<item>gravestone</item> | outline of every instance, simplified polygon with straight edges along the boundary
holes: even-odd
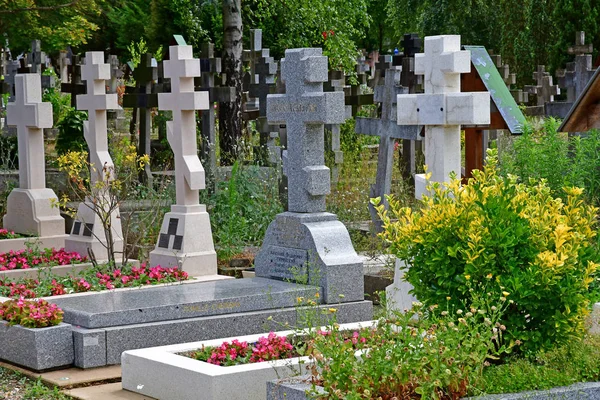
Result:
[[[470,72],[471,66],[470,51],[461,51],[459,34],[425,37],[425,53],[415,54],[415,74],[424,75],[424,84],[425,94],[402,94],[397,97],[398,124],[425,126],[425,162],[428,166],[432,182],[443,182],[449,180],[449,174],[454,173],[460,178],[461,168],[461,124],[490,124],[490,97],[489,92],[460,93],[460,74]],[[415,195],[419,200],[426,192],[427,181],[424,174],[415,175]]]
[[[107,62],[110,66],[110,78],[107,93],[110,94],[118,94],[119,80],[123,78],[123,71],[121,70],[119,61],[117,55],[109,55]],[[120,107],[115,110],[107,110],[108,126],[109,129],[119,132],[123,132],[127,130],[127,120],[124,114],[124,110]]]
[[[69,73],[68,68],[70,64],[70,60],[68,56],[68,52],[64,50],[61,50],[59,54],[59,75],[61,83],[61,85],[63,84],[67,84],[69,81]]]
[[[67,55],[68,61],[67,71],[70,78],[68,83],[61,83],[61,93],[69,93],[71,96],[71,107],[77,107],[77,96],[86,93],[86,85],[82,83],[81,78],[81,57],[72,53],[71,49],[69,47]]]
[[[14,101],[15,97],[15,78],[18,72],[20,64],[18,60],[13,60],[8,62],[5,68],[6,69],[6,73],[4,82],[8,91],[9,95],[9,102]]]
[[[7,200],[7,213],[3,219],[3,228],[22,234],[38,236],[51,236],[64,235],[65,229],[65,221],[60,215],[60,209],[53,203],[59,201],[53,190],[46,187],[45,176],[45,165],[43,128],[51,128],[53,124],[52,107],[51,103],[42,103],[41,82],[39,74],[16,75],[16,101],[7,105],[7,125],[16,126],[18,138],[19,172],[19,188],[12,190]]]
[[[346,106],[351,106],[351,116],[355,117],[360,109],[362,105],[371,105],[374,101],[374,97],[373,93],[364,93],[363,88],[367,83],[367,76],[370,71],[370,67],[366,60],[366,57],[361,55],[357,58],[356,73],[356,83],[345,88],[345,102]]]
[[[215,107],[216,103],[227,103],[235,100],[235,87],[218,87],[216,81],[217,75],[221,73],[221,58],[214,56],[214,43],[207,42],[202,44],[200,64],[201,62],[201,77],[197,78],[196,88],[200,91],[207,91],[209,96],[209,109],[200,111],[202,127],[201,129],[202,135],[201,151],[202,159],[208,166],[208,172],[212,177],[216,173],[217,163],[216,148],[217,150],[217,141],[215,125]]]
[[[370,198],[380,197],[383,204],[387,204],[385,196],[391,194],[391,189],[394,153],[396,140],[401,139],[413,141],[420,140],[418,126],[400,126],[396,120],[397,114],[396,108],[397,96],[408,92],[407,88],[399,86],[401,70],[394,67],[386,71],[384,84],[375,87],[375,101],[381,104],[381,118],[356,118],[355,133],[376,136],[380,138],[379,144],[376,183],[370,187]],[[381,222],[373,205],[369,204],[371,216],[376,232],[382,232]]]
[[[244,92],[248,92],[251,84],[255,84],[259,82],[259,78],[256,71],[256,66],[259,59],[265,57],[270,57],[269,50],[262,48],[262,29],[250,29],[250,50],[243,50],[243,61],[247,63],[249,68],[247,73],[243,76],[243,84]],[[252,115],[247,115],[246,120],[255,120],[258,116],[256,112],[259,106],[257,99],[248,93],[246,95],[245,110]]]
[[[270,125],[267,119],[267,96],[275,92],[275,83],[278,66],[273,57],[267,56],[259,58],[256,62],[254,68],[254,73],[256,78],[256,82],[249,85],[249,95],[258,100],[258,104],[259,116],[256,120],[256,127],[260,135],[260,146],[258,150],[259,156],[259,162],[264,165],[276,165],[280,163],[280,157],[281,149],[276,144],[278,133],[276,126]],[[263,55],[268,53],[269,49],[264,49]]]
[[[150,254],[150,265],[155,266],[172,267],[176,266],[188,272],[190,276],[213,275],[217,274],[217,260],[213,242],[209,216],[204,205],[199,204],[199,190],[205,189],[205,173],[197,153],[196,122],[196,110],[205,110],[209,108],[209,96],[207,92],[194,92],[194,78],[200,76],[200,59],[193,58],[191,45],[176,45],[169,48],[170,59],[163,62],[164,76],[171,79],[171,93],[158,93],[159,110],[169,110],[173,112],[173,121],[167,122],[167,139],[173,151],[175,162],[176,190],[176,204],[171,207],[171,212],[165,214],[156,247]]]
[[[287,123],[287,148],[284,152],[283,161],[284,173],[288,178],[288,211],[278,215],[268,228],[263,245],[255,260],[256,277],[295,280],[306,279],[309,284],[323,287],[323,302],[330,303],[355,301],[364,299],[363,265],[353,247],[347,230],[335,215],[326,212],[325,197],[330,191],[330,171],[324,164],[324,124],[342,123],[345,119],[344,96],[342,92],[323,92],[323,84],[328,78],[328,60],[319,48],[287,50],[281,64],[281,74],[286,86],[286,94],[272,94],[267,97],[267,117],[270,123]]]
[[[530,94],[536,95],[536,106],[528,108],[528,114],[533,115],[544,115],[545,105],[548,103],[554,102],[554,96],[560,94],[560,88],[556,85],[553,84],[553,79],[548,72],[545,71],[545,65],[538,65],[537,71],[533,73],[533,77],[536,81],[536,85],[529,85],[525,86],[525,90]]]
[[[85,64],[81,68],[82,79],[86,81],[87,89],[87,94],[77,96],[77,102],[78,110],[88,111],[88,120],[84,122],[84,135],[89,151],[89,160],[91,165],[90,176],[90,187],[94,187],[97,182],[104,182],[104,188],[95,191],[94,195],[97,199],[89,198],[79,205],[76,218],[72,228],[70,237],[65,241],[65,250],[70,251],[76,251],[81,254],[87,254],[91,252],[101,261],[107,253],[107,238],[104,230],[104,226],[99,213],[104,213],[93,203],[110,202],[105,198],[109,195],[107,189],[108,182],[115,178],[111,170],[114,166],[108,148],[107,109],[118,109],[117,94],[106,94],[106,81],[110,79],[110,65],[104,62],[104,52],[86,52]],[[123,252],[124,244],[120,218],[118,214],[118,210],[114,210],[109,217],[114,244],[114,252],[119,253]]]
[[[373,88],[383,84],[385,77],[386,71],[393,68],[393,55],[380,55],[376,63],[375,62],[375,67],[372,71],[373,73],[373,77],[368,83],[369,86]]]
[[[331,172],[332,182],[336,184],[339,180],[339,173],[340,167],[343,163],[343,153],[341,149],[341,124],[330,124],[325,127],[331,131],[331,138],[330,149],[334,155],[334,164]],[[344,92],[346,85],[346,78],[342,71],[329,71],[329,79],[326,83],[326,87],[325,91],[337,91]],[[346,119],[351,118],[352,106],[345,106],[345,115]]]
[[[136,84],[135,88],[129,87],[126,88],[126,92],[123,98],[123,106],[127,108],[132,108],[134,113],[139,109],[139,137],[137,151],[138,156],[151,155],[151,143],[152,121],[151,109],[158,107],[158,95],[152,92],[153,83],[158,79],[158,71],[157,62],[149,52],[141,56],[140,65],[134,68],[132,74]],[[152,187],[153,183],[153,177],[150,164],[148,162],[144,168],[144,172],[140,174],[141,182],[146,183],[148,187]]]

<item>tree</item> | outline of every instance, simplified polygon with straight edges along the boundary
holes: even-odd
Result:
[[[191,45],[198,51],[201,43],[207,39],[207,31],[201,27],[201,8],[199,2],[194,0],[151,0],[150,24],[148,28],[148,40],[151,48],[157,48],[161,45],[166,52],[173,35],[182,35],[185,39],[187,44]]]
[[[241,8],[241,0],[222,0],[223,37],[222,68],[225,79],[224,85],[236,88],[236,96],[234,101],[227,103],[220,103],[219,110],[219,121],[221,156],[221,165],[232,165],[238,158],[241,148],[239,142],[242,136],[242,57],[243,48],[242,37],[243,30]]]
[[[149,29],[151,25],[151,10],[150,3],[146,0],[120,0],[118,3],[108,7],[107,17],[108,21],[107,31],[113,36],[114,45],[114,49],[121,52],[125,52],[132,42],[138,43],[141,39],[148,37]]]
[[[48,52],[57,51],[70,46],[79,46],[86,43],[98,28],[96,21],[100,14],[102,0],[0,0],[0,35],[4,36],[8,41],[10,48],[17,53],[30,50],[31,40],[42,39],[43,49]]]

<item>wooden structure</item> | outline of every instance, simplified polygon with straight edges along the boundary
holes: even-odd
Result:
[[[525,117],[517,105],[511,93],[484,46],[462,46],[471,52],[471,73],[461,74],[461,92],[489,91],[491,98],[491,117],[489,125],[465,126],[465,168],[464,179],[470,179],[473,169],[482,169],[485,157],[485,153],[483,137],[483,131],[495,129],[500,130],[507,130],[514,135],[522,133],[522,129],[525,122]]]

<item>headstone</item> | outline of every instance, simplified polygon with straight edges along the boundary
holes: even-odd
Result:
[[[107,248],[109,244],[104,229],[104,225],[99,214],[104,214],[99,205],[108,195],[107,182],[115,178],[111,171],[114,165],[108,150],[107,109],[118,109],[117,94],[106,94],[106,81],[110,79],[110,65],[104,62],[104,52],[86,52],[85,64],[81,68],[81,78],[86,81],[87,89],[87,94],[77,96],[77,104],[78,110],[88,111],[88,121],[84,121],[84,135],[89,151],[89,160],[91,165],[90,178],[90,187],[93,188],[97,182],[104,182],[102,189],[94,191],[94,198],[89,198],[79,205],[75,223],[72,228],[70,237],[65,241],[65,250],[70,251],[76,251],[81,254],[93,253],[97,259],[108,259]],[[113,240],[113,248],[116,253],[122,253],[124,247],[120,216],[118,209],[111,212],[109,217]]]
[[[22,234],[38,236],[52,236],[63,235],[65,231],[65,221],[60,215],[60,209],[54,204],[58,199],[53,190],[46,187],[45,176],[45,165],[43,128],[51,128],[53,124],[52,107],[51,103],[42,103],[41,80],[39,74],[16,75],[16,101],[8,104],[7,111],[7,125],[17,126],[19,162],[19,188],[12,190],[7,200],[7,213],[3,219],[3,228]]]
[[[248,92],[251,85],[259,82],[259,78],[256,72],[256,66],[259,59],[265,57],[270,57],[269,50],[262,48],[262,29],[250,29],[250,49],[243,52],[243,61],[248,63],[249,71],[243,76],[243,82],[244,92]],[[247,93],[244,108],[247,114],[258,109],[259,107],[257,99],[252,97],[249,93]],[[251,120],[255,119],[259,116],[255,112],[246,116],[246,120]]]
[[[123,78],[123,71],[121,70],[119,61],[117,55],[109,55],[107,62],[110,66],[110,78],[107,93],[112,94],[118,94],[119,80]],[[119,132],[123,132],[127,130],[127,121],[123,109],[119,107],[117,110],[107,110],[108,126],[109,129]]]
[[[261,277],[296,280],[307,279],[308,283],[323,287],[323,302],[330,303],[355,301],[364,299],[363,264],[353,248],[347,229],[334,215],[326,212],[325,197],[330,191],[330,171],[324,164],[324,124],[342,123],[344,119],[344,94],[340,92],[323,92],[323,82],[327,81],[328,60],[319,48],[286,50],[285,58],[281,61],[281,73],[286,86],[286,94],[269,95],[267,103],[267,118],[272,123],[287,123],[287,150],[283,153],[284,172],[289,179],[288,211],[278,215],[268,228],[263,245],[255,260],[256,276]]]
[[[343,153],[341,149],[341,124],[330,124],[326,126],[331,132],[331,141],[330,148],[334,155],[334,163],[331,172],[332,182],[336,184],[339,180],[339,174],[340,168],[343,163]],[[326,83],[326,91],[335,91],[344,92],[346,85],[345,77],[342,71],[329,71],[329,79]],[[351,118],[352,106],[345,106],[345,115],[346,119]]]
[[[405,274],[409,267],[405,265],[405,263],[400,260],[396,259],[395,263],[394,278],[393,284],[386,288],[386,305],[387,309],[404,313],[412,308],[412,303],[418,301],[415,296],[409,293],[414,288],[405,278]]]
[[[139,138],[137,150],[138,156],[151,155],[151,143],[152,121],[151,109],[158,107],[158,95],[152,92],[153,83],[158,79],[158,71],[157,62],[150,53],[146,53],[141,58],[140,64],[133,70],[132,74],[136,84],[135,88],[127,87],[126,92],[123,98],[123,106],[127,108],[132,108],[134,111],[139,110]],[[140,174],[141,181],[152,187],[153,183],[153,177],[150,165],[148,162],[145,166],[143,174]]]
[[[196,90],[203,91],[207,91],[209,96],[209,109],[200,111],[202,126],[202,140],[201,149],[202,159],[208,166],[208,173],[213,176],[216,172],[217,164],[216,148],[217,150],[217,141],[215,125],[215,103],[225,103],[235,101],[235,88],[231,87],[222,87],[218,86],[216,81],[217,75],[221,73],[221,58],[215,56],[213,43],[207,42],[202,44],[200,64],[201,62],[201,77],[196,79]]]
[[[64,50],[61,50],[59,54],[59,69],[61,84],[65,84],[69,82],[69,75],[68,68],[70,64],[70,60],[68,56],[68,52]]]
[[[376,136],[380,138],[379,144],[376,183],[370,187],[370,198],[380,197],[383,204],[387,204],[385,196],[391,194],[391,189],[394,153],[396,140],[401,139],[413,141],[420,140],[418,126],[400,126],[396,120],[397,116],[396,105],[398,95],[408,93],[408,88],[399,86],[401,70],[394,67],[385,72],[385,82],[375,88],[375,101],[381,104],[381,118],[356,118],[355,133]],[[381,222],[374,207],[369,203],[369,208],[376,232],[382,232]]]
[[[173,111],[173,120],[167,123],[167,137],[175,158],[176,192],[176,205],[171,206],[171,211],[165,215],[156,247],[150,254],[150,262],[152,266],[160,265],[164,267],[178,266],[192,276],[213,275],[217,273],[217,263],[209,217],[205,205],[199,204],[199,190],[205,189],[205,173],[197,153],[196,122],[196,110],[209,109],[209,97],[207,92],[194,92],[194,78],[200,76],[200,60],[193,57],[191,45],[170,46],[170,59],[163,62],[164,76],[171,79],[171,93],[158,93],[159,109]]]
[[[393,68],[393,60],[392,55],[380,55],[373,71],[373,78],[369,81],[368,85],[373,88],[374,88],[382,84],[385,78],[385,74],[387,70]]]
[[[370,67],[365,57],[361,55],[357,58],[356,75],[357,83],[345,88],[345,105],[351,107],[351,116],[355,117],[360,109],[362,105],[371,105],[374,101],[374,97],[373,93],[364,93],[363,89],[367,82],[367,77]]]
[[[81,78],[81,65],[82,59],[77,55],[73,54],[70,47],[67,54],[69,60],[67,68],[68,74],[70,76],[69,83],[61,83],[61,92],[65,93],[69,93],[71,96],[71,107],[77,107],[77,96],[86,93],[86,85],[82,83]]]
[[[13,60],[14,61],[9,61],[6,67],[5,83],[9,94],[9,102],[14,101],[15,97],[15,90],[16,76],[20,65],[19,61]]]
[[[442,35],[425,38],[425,52],[415,55],[415,74],[424,75],[424,84],[425,94],[407,94],[399,95],[397,100],[398,124],[425,126],[425,162],[428,166],[432,182],[448,182],[451,172],[460,177],[461,170],[461,124],[490,124],[490,96],[488,92],[460,93],[460,74],[469,72],[471,68],[470,51],[460,51],[460,35]],[[426,179],[424,174],[415,175],[415,195],[419,200],[426,192]]]
[[[549,73],[545,71],[545,65],[538,65],[537,71],[533,73],[533,77],[536,81],[536,85],[534,86],[529,85],[524,88],[531,94],[535,94],[537,99],[536,106],[543,108],[545,104],[554,101],[554,96],[560,94],[560,88],[556,85],[553,84],[553,80]]]

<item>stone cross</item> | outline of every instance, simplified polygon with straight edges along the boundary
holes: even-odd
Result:
[[[287,123],[287,149],[284,153],[284,172],[288,178],[288,208],[290,212],[302,213],[325,212],[325,195],[330,192],[330,171],[324,164],[324,124],[343,123],[345,119],[344,96],[343,92],[323,92],[323,84],[328,78],[328,61],[319,48],[287,50],[281,64],[281,74],[286,86],[286,95],[274,94],[268,95],[267,108],[267,118],[270,123]]]
[[[395,145],[397,139],[404,139],[413,141],[420,140],[418,126],[404,126],[398,125],[396,108],[397,96],[408,92],[407,88],[399,86],[401,70],[395,68],[385,71],[385,82],[375,88],[375,102],[381,103],[381,115],[380,119],[372,118],[356,118],[355,133],[376,136],[380,138],[379,144],[376,183],[370,189],[370,198],[380,197],[383,203],[386,203],[385,196],[391,193],[392,174]],[[373,222],[378,232],[382,230],[381,222],[374,207],[370,205],[370,211]]]
[[[560,89],[557,85],[553,85],[553,80],[549,73],[545,71],[545,65],[538,65],[537,71],[533,73],[533,77],[536,81],[537,85],[533,86],[529,85],[525,86],[525,89],[528,93],[537,95],[537,106],[544,106],[548,102],[554,102],[554,95],[560,94]]]
[[[9,101],[14,101],[15,91],[15,78],[20,65],[19,61],[13,60],[14,61],[9,61],[6,67],[5,83],[9,94]]]
[[[256,126],[260,136],[260,146],[259,150],[260,156],[260,162],[264,165],[276,165],[280,160],[280,150],[275,141],[278,136],[278,132],[276,128],[268,123],[267,116],[267,96],[275,92],[275,85],[278,66],[273,57],[260,57],[255,65],[255,72],[257,79],[256,83],[250,84],[249,91],[249,95],[258,99],[259,111],[259,116],[256,121]]]
[[[210,106],[208,92],[195,92],[194,78],[201,75],[200,59],[193,58],[192,46],[181,44],[169,48],[169,59],[163,62],[164,76],[171,79],[171,93],[158,93],[159,109],[173,111],[173,121],[167,122],[167,139],[173,151],[175,162],[176,190],[176,205],[171,206],[171,211],[165,215],[155,250],[150,253],[150,264],[168,267],[177,266],[192,276],[207,275],[216,275],[217,263],[212,236],[209,216],[204,205],[199,204],[199,190],[205,189],[205,172],[197,153],[196,110],[207,110]]]
[[[120,64],[117,55],[108,55],[108,62],[110,65],[110,71],[111,73],[108,93],[117,93],[118,83],[118,79],[122,78],[123,74],[120,68]]]
[[[67,68],[68,72],[68,75],[70,75],[70,83],[65,83],[61,84],[61,92],[66,93],[70,93],[71,97],[71,106],[76,108],[77,104],[77,97],[78,95],[86,93],[86,85],[82,83],[81,78],[81,58],[69,51],[68,55],[69,61]]]
[[[339,175],[340,167],[343,163],[343,152],[341,149],[341,124],[331,124],[326,127],[331,130],[331,144],[330,148],[334,155],[334,164],[331,172],[332,182],[337,183],[339,180]],[[326,84],[326,92],[333,91],[344,92],[346,87],[346,78],[342,71],[329,71],[329,80]],[[347,118],[351,118],[352,106],[346,105],[345,110],[345,114]]]
[[[41,80],[38,74],[16,75],[16,93],[15,102],[8,104],[7,109],[8,125],[17,126],[19,162],[19,188],[24,189],[40,189],[45,188],[45,173],[43,128],[52,128],[53,124],[51,103],[42,103],[41,86]]]
[[[70,59],[69,59],[67,51],[61,50],[59,56],[59,67],[60,77],[61,83],[68,83],[69,81],[69,75],[68,68],[70,64]]]
[[[367,85],[367,73],[371,70],[364,56],[359,56],[357,60],[356,73],[357,83],[345,88],[345,103],[347,106],[351,106],[351,115],[356,116],[361,106],[373,104],[374,100],[372,93],[367,94],[363,93],[363,85]]]
[[[152,92],[153,83],[158,79],[158,69],[156,61],[150,53],[146,53],[141,58],[140,64],[133,70],[132,74],[136,84],[135,88],[126,87],[126,92],[123,98],[123,107],[132,108],[139,111],[139,139],[137,152],[138,156],[151,155],[151,143],[152,121],[151,109],[158,107],[158,95]],[[153,178],[149,163],[147,164],[143,174],[140,174],[141,181],[152,187]]]
[[[403,94],[397,96],[397,124],[425,126],[425,161],[431,174],[431,182],[447,182],[452,172],[459,178],[461,171],[461,124],[490,124],[490,96],[488,92],[460,93],[460,74],[470,72],[471,66],[470,51],[461,51],[460,35],[442,35],[425,38],[425,53],[415,54],[415,74],[424,75],[424,84],[425,94]],[[425,174],[415,176],[415,196],[420,199],[426,192],[426,183]]]
[[[248,62],[249,64],[249,71],[243,78],[244,91],[249,91],[250,85],[258,83],[259,78],[256,72],[256,65],[259,59],[263,57],[270,57],[269,50],[262,48],[262,29],[250,29],[250,50],[245,50],[243,53],[243,61]],[[249,95],[245,105],[247,110],[255,110],[258,106],[255,100]]]
[[[15,102],[7,104],[7,124],[17,128],[19,161],[19,188],[12,190],[7,200],[7,212],[3,220],[4,228],[23,234],[32,234],[38,236],[51,236],[64,235],[64,220],[60,215],[59,207],[53,207],[53,202],[58,200],[52,189],[47,189],[45,179],[45,165],[43,128],[51,128],[53,124],[52,107],[51,103],[42,103],[41,79],[40,74],[33,74],[17,75],[15,79],[16,89]]]
[[[215,124],[215,112],[214,107],[215,103],[223,103],[235,101],[235,88],[231,87],[220,87],[216,85],[216,76],[221,73],[221,58],[215,56],[213,43],[207,42],[202,44],[200,64],[201,66],[201,76],[195,79],[196,90],[201,91],[207,91],[209,95],[209,109],[200,111],[202,126],[202,139],[201,148],[202,160],[208,164],[208,172],[212,175],[216,174],[217,162],[216,150],[217,142]]]
[[[108,150],[108,139],[107,110],[118,108],[117,94],[106,94],[106,84],[110,77],[110,65],[104,62],[105,58],[104,52],[86,52],[85,62],[81,69],[81,78],[86,82],[87,90],[86,94],[77,95],[77,108],[88,112],[88,121],[84,121],[84,137],[88,146],[90,167],[90,187],[101,181],[106,182],[114,179],[113,162]],[[65,249],[85,254],[91,251],[99,259],[105,259],[101,256],[107,251],[108,241],[104,229],[106,222],[100,218],[102,201],[108,202],[108,188],[104,186],[101,190],[97,191],[93,199],[89,198],[79,205],[76,220],[72,228],[70,237],[65,241]],[[117,210],[112,210],[108,224],[112,232],[114,250],[117,254],[123,251],[123,237],[120,218]]]
[[[576,34],[576,42],[575,46],[570,46],[568,49],[568,54],[575,55],[579,55],[588,54],[593,52],[593,45],[585,43],[585,31],[577,31]]]
[[[387,70],[392,69],[393,65],[393,57],[390,55],[380,55],[375,65],[374,75],[369,84],[370,87],[374,88],[382,84],[384,80],[385,74]]]
[[[567,87],[567,102],[574,102],[581,94],[589,81],[595,72],[595,68],[593,68],[592,58],[593,44],[585,45],[585,32],[577,32],[576,41],[576,45],[568,48],[568,54],[575,54],[575,62],[567,64],[567,69],[564,75],[564,80],[562,80],[563,87]]]
[[[30,65],[30,69],[31,73],[35,73],[40,74],[44,71],[42,65],[45,63],[46,57],[45,53],[41,51],[41,44],[40,40],[32,40],[32,47],[30,55],[29,53],[28,61]]]

